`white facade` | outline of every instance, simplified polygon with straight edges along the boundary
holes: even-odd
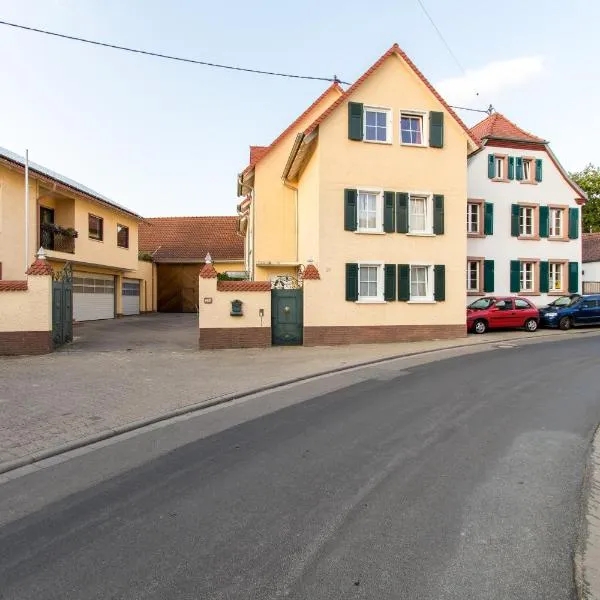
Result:
[[[590,262],[583,263],[583,271],[582,280],[585,282],[600,282],[600,261],[596,261]]]
[[[481,267],[479,290],[468,293],[467,302],[485,294],[506,295],[521,294],[529,298],[538,306],[542,306],[553,300],[553,296],[569,292],[568,278],[570,270],[577,269],[577,291],[581,292],[581,208],[576,201],[577,193],[565,178],[546,151],[519,148],[495,147],[492,140],[468,160],[468,199],[493,204],[493,233],[487,236],[483,234],[484,204],[480,205],[479,217],[481,225],[477,234],[468,234],[467,254],[469,258],[493,260],[493,290],[484,291],[483,280],[483,263]],[[540,237],[540,206],[555,207],[563,215],[561,236]],[[533,210],[522,215],[531,215],[533,232],[528,238],[512,235],[513,227],[512,205],[529,205]],[[534,263],[530,274],[524,275],[528,291],[511,292],[511,261],[519,261],[523,270],[523,263]],[[516,158],[530,158],[533,170],[531,182],[518,181],[516,177]],[[490,178],[488,171],[489,154],[506,157],[501,180]],[[548,266],[555,277],[554,287],[561,287],[561,291],[540,292],[540,282],[543,291],[546,287],[540,280]],[[569,209],[578,209],[577,220],[577,239],[569,239]],[[542,159],[542,178],[540,182],[535,182],[535,162]],[[513,157],[514,164],[513,179],[508,179],[508,157]],[[551,265],[552,261],[560,262],[563,266],[555,267]]]

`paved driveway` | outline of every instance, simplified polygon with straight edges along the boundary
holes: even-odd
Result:
[[[193,313],[154,313],[145,315],[131,316],[118,319],[91,321],[79,324],[74,327],[74,342],[61,348],[62,352],[82,351],[103,352],[136,350],[155,351],[168,351],[197,350],[198,346],[198,328],[197,315]]]

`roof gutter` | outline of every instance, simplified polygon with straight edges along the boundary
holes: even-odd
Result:
[[[289,156],[285,166],[282,174],[282,178],[285,184],[286,181],[292,166],[295,160],[301,145],[304,139],[305,135],[303,132],[299,132],[296,137]]]

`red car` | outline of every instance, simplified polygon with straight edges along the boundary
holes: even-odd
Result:
[[[533,332],[537,330],[540,318],[538,308],[529,300],[519,297],[484,297],[473,302],[467,308],[467,329],[481,335],[489,329],[502,328],[524,328],[528,331]]]

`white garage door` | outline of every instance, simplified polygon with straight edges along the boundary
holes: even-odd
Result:
[[[124,279],[122,286],[122,309],[124,315],[136,315],[140,313],[140,280]]]
[[[75,272],[73,275],[73,316],[76,321],[84,321],[114,318],[115,297],[114,282],[114,277],[95,273]]]

